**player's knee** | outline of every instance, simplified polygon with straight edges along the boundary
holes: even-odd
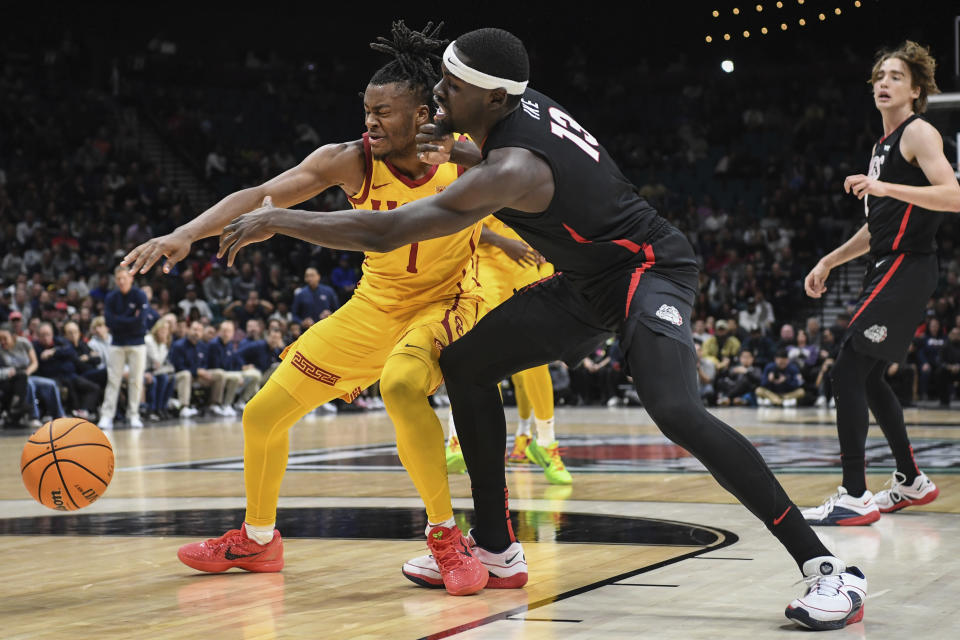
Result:
[[[244,433],[248,434],[257,430],[269,429],[273,424],[276,419],[276,412],[269,409],[269,403],[266,397],[264,390],[260,391],[244,407],[242,418],[242,422]]]
[[[691,399],[682,394],[664,394],[649,400],[644,397],[644,407],[653,420],[661,431],[673,440],[688,440],[683,433],[703,422],[701,414],[706,412],[699,398]]]
[[[439,358],[439,364],[445,380],[448,386],[471,381],[476,372],[477,359],[470,357],[462,347],[462,340],[454,343],[444,349]]]
[[[380,393],[388,410],[401,407],[403,402],[415,397],[421,396],[425,398],[428,391],[425,387],[425,382],[428,378],[427,366],[417,358],[406,356],[390,358],[382,373],[380,383]]]

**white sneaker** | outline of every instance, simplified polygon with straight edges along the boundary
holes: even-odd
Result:
[[[215,414],[222,417],[234,417],[237,415],[232,408],[226,405],[211,405],[211,411]]]
[[[763,397],[757,397],[757,402],[758,406],[763,407],[769,407],[773,404],[771,400],[767,398]]]
[[[880,512],[871,492],[867,490],[860,498],[851,497],[843,486],[839,486],[837,493],[829,497],[820,506],[801,510],[801,514],[810,525],[834,525],[849,526],[868,525],[880,519]]]
[[[797,398],[788,398],[783,400],[782,406],[786,408],[797,407],[798,403]]]
[[[894,471],[891,478],[886,484],[891,488],[882,490],[875,494],[874,499],[881,513],[889,513],[909,506],[926,504],[931,502],[939,496],[939,490],[933,482],[924,474],[920,473],[910,485],[905,484],[906,476],[898,471]]]
[[[189,406],[184,406],[180,409],[179,416],[182,418],[190,418],[195,416],[199,413],[197,409]]]
[[[831,397],[829,400],[828,404],[828,408],[833,409],[837,408],[836,407],[836,402],[835,398]]]
[[[820,395],[822,396],[818,396],[815,402],[815,407],[821,408],[826,407],[827,403],[827,399],[826,396]]]
[[[129,426],[132,428],[139,429],[144,427],[144,424],[139,416],[135,416],[130,418],[129,422]]]
[[[508,589],[521,588],[527,583],[528,577],[527,565],[522,547],[518,541],[513,543],[501,553],[492,553],[478,546],[473,538],[472,530],[465,537],[473,553],[488,570],[489,576],[486,588],[495,589]],[[403,575],[416,584],[430,588],[443,588],[444,585],[438,565],[432,555],[424,555],[405,562],[402,568]]]
[[[98,427],[102,430],[112,430],[114,425],[112,418],[102,417],[98,423]]]
[[[835,557],[823,556],[806,561],[803,566],[804,580],[808,585],[806,593],[801,597],[792,601],[785,611],[786,617],[813,630],[825,630],[840,629],[847,625],[859,622],[863,619],[867,582],[862,572],[857,567],[846,567],[844,563]]]

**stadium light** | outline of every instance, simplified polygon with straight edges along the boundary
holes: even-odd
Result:
[[[721,68],[724,72],[729,73],[733,72],[734,68],[734,64],[732,60],[726,59],[721,62]]]

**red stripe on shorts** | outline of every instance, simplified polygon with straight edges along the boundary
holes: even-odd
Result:
[[[894,273],[898,268],[903,260],[905,254],[900,254],[893,263],[888,271],[881,280],[868,298],[856,313],[851,320],[850,322],[851,326],[861,314],[885,286],[891,278]]]

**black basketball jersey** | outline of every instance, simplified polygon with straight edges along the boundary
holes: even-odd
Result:
[[[943,213],[930,211],[909,203],[889,197],[877,197],[868,195],[864,199],[864,207],[870,234],[870,250],[875,256],[895,252],[931,253],[936,251],[935,235],[943,217]],[[900,143],[904,129],[919,116],[913,114],[887,136],[880,139],[875,146],[870,162],[868,176],[885,182],[915,186],[930,186],[929,182],[921,169],[909,163],[900,152]]]
[[[494,215],[512,228],[528,243],[574,282],[597,283],[606,274],[623,270],[650,260],[647,244],[666,223],[627,180],[599,142],[570,116],[564,108],[548,97],[532,89],[527,89],[518,108],[494,126],[482,146],[483,157],[496,148],[513,147],[529,149],[548,162],[553,172],[555,187],[553,199],[545,211],[535,214],[509,209],[498,211]]]

